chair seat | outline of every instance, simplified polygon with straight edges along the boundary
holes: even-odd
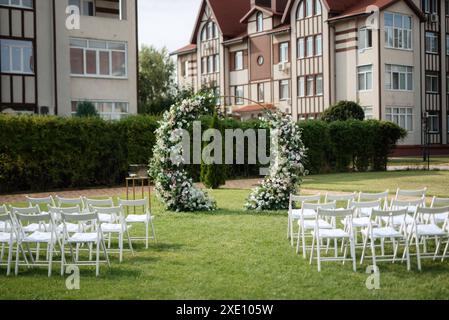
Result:
[[[423,215],[424,220],[427,221],[432,221],[432,217],[433,215],[434,222],[437,224],[441,224],[445,223],[448,217],[448,214],[446,213],[441,214],[431,215],[427,214]]]
[[[319,238],[329,238],[333,239],[342,238],[350,238],[350,234],[341,229],[320,229],[319,232]],[[313,231],[312,233],[314,237],[315,235],[315,231]]]
[[[126,218],[126,222],[129,223],[139,223],[148,222],[153,218],[148,219],[148,216],[143,214],[141,215],[128,215]]]
[[[68,242],[71,243],[96,243],[97,241],[98,234],[96,232],[94,233],[76,233],[68,239]]]
[[[389,224],[391,221],[392,219],[394,227],[395,226],[400,226],[403,224],[404,220],[404,216],[395,216],[391,219],[390,217],[382,217],[382,221],[386,224]],[[414,223],[414,219],[410,216],[409,215],[405,215],[405,221],[406,225],[411,225]]]
[[[436,225],[432,224],[426,224],[424,225],[418,225],[417,228],[417,232],[418,236],[449,236],[449,234],[448,233],[444,231]],[[414,233],[413,226],[409,226],[407,229],[409,234],[410,233]]]
[[[80,226],[78,224],[66,223],[67,232],[70,233],[76,233],[80,231]],[[62,224],[57,228],[58,232],[63,232],[64,228],[64,227]]]
[[[384,228],[373,228],[373,229],[372,233],[374,238],[378,239],[379,238],[403,238],[403,235],[398,231],[391,227],[386,227]],[[366,229],[362,230],[362,235],[371,237],[371,235],[368,235],[368,229]]]
[[[48,224],[30,224],[28,225],[23,227],[23,231],[26,233],[33,233],[39,231],[47,230],[50,229],[51,226]]]
[[[0,232],[0,243],[9,243],[9,242],[11,239],[11,233]],[[16,238],[16,237],[13,233],[12,235],[12,239],[15,240]]]
[[[22,239],[22,242],[27,243],[51,243],[52,241],[52,236],[51,232],[44,232],[36,231]],[[53,242],[56,242],[56,239],[53,235]]]
[[[128,226],[124,227],[126,228],[125,230],[122,224],[107,224],[107,223],[101,225],[101,230],[102,228],[103,233],[121,233],[125,231],[130,228]]]
[[[365,227],[369,227],[371,222],[369,217],[363,217],[359,218],[353,218],[352,221],[353,227],[359,227],[357,228]],[[342,224],[346,226],[347,225],[347,221],[345,218],[343,221],[342,219]]]
[[[100,222],[105,223],[114,223],[115,221],[116,220],[114,215],[110,214],[99,214],[99,218]]]
[[[303,220],[304,228],[306,230],[311,230],[315,228],[316,226],[316,220]],[[332,225],[327,222],[327,221],[320,219],[318,220],[319,228],[322,229],[332,229]],[[298,221],[298,225],[301,226],[301,221]]]
[[[300,220],[302,214],[305,219],[312,219],[316,217],[316,211],[312,209],[304,209],[304,213],[302,209],[294,209],[291,214],[292,218],[296,220]]]

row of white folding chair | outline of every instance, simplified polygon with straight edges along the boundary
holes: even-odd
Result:
[[[156,241],[156,236],[153,222],[154,218],[150,211],[148,198],[145,198],[141,200],[124,200],[120,199],[118,200],[119,206],[123,207],[124,212],[128,213],[133,212],[135,213],[126,215],[126,222],[130,224],[144,224],[145,228],[145,237],[140,237],[136,236],[132,238],[132,240],[145,242],[146,249],[148,249],[150,239]],[[50,204],[56,204],[56,207],[62,208],[67,206],[72,207],[79,206],[83,212],[91,212],[90,207],[114,207],[114,202],[112,198],[102,199],[89,199],[85,197],[73,198],[64,198],[57,196],[55,202],[51,196],[44,198],[33,198],[27,197],[30,205],[47,205],[49,211],[52,206]],[[118,223],[116,216],[101,212],[100,215],[100,221],[106,223]],[[142,208],[142,214],[136,214],[136,208]],[[150,237],[150,226],[152,235]]]
[[[100,268],[99,252],[100,246],[102,246],[108,265],[110,266],[109,260],[104,242],[104,237],[98,217],[98,213],[80,214],[69,214],[61,213],[61,219],[63,223],[63,231],[58,230],[58,226],[50,213],[30,214],[24,213],[20,213],[16,210],[13,214],[9,213],[1,216],[0,220],[11,225],[11,229],[9,233],[1,233],[2,244],[6,243],[6,237],[8,236],[8,245],[9,249],[7,274],[9,275],[11,266],[12,256],[12,246],[16,243],[16,257],[15,274],[18,274],[20,266],[35,267],[48,266],[48,277],[52,275],[53,257],[57,245],[60,247],[61,257],[61,271],[62,273],[66,264],[64,251],[66,244],[70,245],[75,244],[86,244],[90,246],[96,245],[97,256],[95,262],[90,261],[81,262],[77,259],[73,259],[73,264],[80,265],[92,265],[96,266],[96,274],[98,277]],[[33,243],[37,246],[42,244],[47,246],[47,251],[46,260],[41,262],[33,257],[30,247]],[[81,229],[75,233],[68,233],[67,224],[81,225],[90,223],[96,226],[88,231]],[[45,226],[45,228],[30,232],[24,231],[31,225]],[[28,252],[31,263],[30,263],[26,254]],[[22,254],[23,260],[20,259],[20,253]],[[70,248],[73,255],[73,247]],[[25,245],[27,251],[23,250]]]

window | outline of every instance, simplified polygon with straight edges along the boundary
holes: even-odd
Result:
[[[428,113],[428,132],[431,133],[438,133],[440,132],[440,128],[439,113],[435,111],[431,111],[429,112]]]
[[[307,57],[310,57],[314,55],[314,38],[315,37],[311,36],[307,38]]]
[[[262,32],[264,28],[263,23],[264,25],[264,21],[263,14],[262,12],[258,12],[256,17],[257,23],[256,21],[257,25],[257,32]]]
[[[411,50],[412,48],[412,17],[404,15],[386,12],[384,16],[385,20],[385,42],[387,48],[391,48]]]
[[[128,116],[129,112],[129,103],[125,102],[121,102],[99,101],[90,101],[95,107],[97,111],[101,118],[105,120],[119,120],[124,118]],[[80,101],[72,101],[72,116],[76,114],[77,108]]]
[[[363,107],[365,115],[365,120],[370,120],[374,119],[374,114],[373,107],[371,106],[365,106],[367,107]]]
[[[322,37],[321,35],[317,35],[315,38],[315,55],[317,56],[321,56],[322,54]]]
[[[220,68],[219,69],[220,65],[220,61],[219,56],[218,54],[214,56],[214,72],[218,73]]]
[[[33,45],[31,41],[8,40],[2,39],[0,42],[0,50],[1,72],[7,73],[28,74],[34,74],[34,66]]]
[[[239,51],[235,53],[234,69],[237,70],[243,70],[243,51]]]
[[[306,95],[309,96],[313,96],[314,94],[314,77],[312,76],[308,76],[306,80]]]
[[[438,9],[438,4],[439,0],[423,0],[423,11],[428,14],[437,14],[439,10]]]
[[[288,42],[284,42],[279,45],[279,59],[281,63],[290,61],[289,60],[289,44]]]
[[[301,2],[298,7],[297,16],[297,20],[303,19],[304,17],[304,1],[301,1]]]
[[[372,65],[367,65],[369,66],[364,66],[358,67],[358,90],[361,91],[372,90],[373,86],[373,76]]]
[[[414,130],[413,121],[413,108],[411,107],[390,107],[386,108],[386,120],[395,123],[404,129],[410,132]]]
[[[315,80],[316,84],[315,85],[316,91],[316,95],[319,96],[323,95],[323,76],[321,75],[317,75]]]
[[[304,58],[305,56],[305,39],[303,38],[299,38],[298,41],[298,49],[297,47],[298,54],[298,58]]]
[[[205,24],[202,30],[201,35],[201,41],[206,41],[218,38],[218,29],[216,25],[213,21],[209,21],[209,22]]]
[[[24,8],[30,9],[33,8],[33,1],[31,0],[0,0],[0,5],[15,7]]]
[[[289,80],[284,80],[280,81],[280,100],[288,100],[289,98]]]
[[[204,57],[202,59],[202,72],[203,76],[205,74],[207,74],[207,59],[208,58]]]
[[[189,67],[189,62],[190,61],[186,60],[183,65],[182,74],[183,77],[188,77],[189,75],[189,71],[188,73]]]
[[[437,73],[427,73],[426,76],[426,93],[439,93],[439,77]]]
[[[80,9],[80,13],[85,16],[94,16],[95,14],[95,8],[94,1],[92,0],[69,0],[69,5],[72,5],[77,7]]]
[[[438,52],[438,36],[436,33],[432,32],[426,32],[425,47],[426,53],[430,53],[437,54]]]
[[[209,74],[214,72],[215,68],[214,67],[214,56],[209,56],[208,59],[208,65],[207,69]]]
[[[304,97],[305,95],[305,78],[303,77],[298,77],[298,97]]]
[[[257,92],[258,98],[258,102],[264,102],[264,85],[263,83],[259,83],[257,86]]]
[[[101,77],[113,77],[122,78],[127,77],[127,44],[125,43],[114,42],[95,40],[89,40],[70,38],[70,50],[71,72],[72,75],[92,76]]]
[[[366,28],[361,28],[359,31],[359,45],[358,43],[359,50],[364,50],[370,48],[372,48],[372,29]]]
[[[322,11],[322,8],[320,0],[315,0],[315,14],[317,15],[321,15]]]
[[[413,67],[396,65],[386,65],[385,72],[385,85],[387,90],[406,91],[413,91]]]
[[[314,0],[306,0],[306,16],[309,17],[313,15],[313,4]]]
[[[244,87],[242,86],[236,86],[235,89],[235,104],[238,105],[242,105],[244,102]]]

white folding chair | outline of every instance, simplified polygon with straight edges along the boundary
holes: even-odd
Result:
[[[91,209],[94,207],[95,208],[112,208],[114,207],[114,203],[112,198],[97,200],[99,199],[92,199],[84,198],[85,205],[87,209],[91,212],[92,212],[96,211]],[[117,223],[117,220],[118,216],[105,213],[98,211],[99,215],[100,222],[105,223]]]
[[[407,214],[403,217],[399,216],[394,216],[392,220],[393,227],[398,227],[402,226],[404,221],[407,226],[414,224],[414,218],[409,214],[415,215],[417,209],[424,206],[425,198],[413,200],[392,200],[390,208],[391,211],[407,210]],[[382,221],[386,224],[390,223],[390,219],[387,217],[382,217]]]
[[[155,230],[153,222],[154,218],[151,213],[149,207],[148,200],[149,199],[145,198],[141,200],[125,200],[119,199],[119,204],[122,208],[126,223],[129,224],[145,224],[145,237],[131,237],[131,240],[136,241],[145,241],[147,250],[149,246],[149,239],[156,241],[156,237]],[[149,232],[149,228],[151,224],[152,237],[150,237]],[[137,213],[140,211],[138,215]],[[133,214],[129,214],[132,212]]]
[[[74,207],[79,206],[82,211],[83,213],[85,209],[84,205],[84,202],[82,197],[76,198],[65,198],[57,196],[56,197],[56,207],[60,208],[67,207]]]
[[[355,246],[355,241],[354,232],[352,226],[352,219],[354,215],[354,210],[350,209],[334,209],[328,210],[322,209],[318,209],[317,217],[316,217],[314,230],[312,231],[313,241],[310,260],[310,264],[312,264],[314,259],[315,247],[317,256],[316,258],[318,265],[318,272],[321,272],[321,266],[322,262],[335,261],[340,261],[344,263],[347,261],[352,261],[354,273],[357,269]],[[337,249],[334,257],[322,257],[322,242],[325,240],[334,240],[336,243],[339,239],[345,248],[344,251],[343,256],[338,256],[338,251]],[[320,221],[326,221],[330,219],[336,221],[337,218],[345,219],[349,227],[349,230],[340,229],[336,227],[323,229],[320,226]],[[349,246],[351,258],[347,258],[348,247]]]
[[[449,206],[449,198],[442,198],[434,197],[431,204],[431,208],[436,208],[445,207]],[[443,225],[447,220],[447,215],[444,213],[437,215],[433,215],[434,222],[438,225]],[[424,214],[423,218],[428,222],[431,216],[425,215]]]
[[[354,210],[354,216],[352,220],[352,224],[354,231],[356,248],[358,245],[358,233],[362,231],[363,228],[367,228],[373,223],[370,218],[373,210],[382,210],[382,200],[375,200],[377,201],[363,202],[355,202],[351,203],[350,207]],[[349,231],[348,221],[344,220],[343,219],[342,223],[345,227],[345,231]]]
[[[306,240],[309,236],[308,231],[312,230],[315,228],[317,213],[318,209],[335,209],[336,205],[335,201],[330,203],[325,203],[321,204],[313,203],[303,203],[300,213],[300,217],[298,221],[298,231],[296,253],[299,254],[302,247],[303,256],[305,260],[307,257],[307,249],[310,249],[311,247],[307,245]],[[332,228],[332,224],[327,221],[323,220],[319,220],[320,226],[322,228]]]
[[[426,188],[421,189],[417,190],[406,190],[398,188],[396,193],[395,200],[408,200],[412,198],[417,199],[427,198],[426,197],[428,189]]]
[[[388,201],[389,195],[389,190],[384,191],[386,192],[378,193],[368,193],[360,192],[360,193],[358,197],[358,202],[365,202],[381,200],[382,202],[383,209],[388,209],[389,205],[389,199]],[[363,214],[369,217],[371,212],[367,212]]]
[[[321,194],[316,194],[318,195],[304,196],[290,195],[289,205],[288,218],[288,226],[287,233],[288,237],[291,241],[291,245],[294,246],[294,235],[295,237],[294,223],[300,219],[301,213],[306,214],[310,214],[315,215],[316,213],[315,211],[311,210],[303,212],[302,207],[304,203],[320,203],[321,199]],[[296,203],[300,203],[300,208],[295,208]]]
[[[357,197],[357,193],[354,192],[353,194],[348,194],[350,195],[344,194],[336,195],[330,194],[326,194],[325,201],[325,203],[327,203],[335,201],[337,204],[338,207],[339,202],[343,202],[344,204],[342,208],[345,209],[350,209],[351,203],[355,202],[355,201]]]
[[[424,259],[431,259],[435,260],[439,258],[443,261],[446,257],[448,247],[449,249],[449,235],[448,231],[441,228],[435,223],[434,217],[437,215],[445,214],[449,217],[449,207],[433,208],[421,208],[423,207],[417,209],[414,219],[414,223],[407,228],[411,243],[415,242],[416,248],[416,253],[419,271],[422,271],[421,260]],[[426,254],[426,241],[430,240],[435,238],[436,244],[436,250],[434,254]],[[443,255],[438,255],[443,240],[448,241],[448,244]],[[429,222],[420,223],[420,217],[425,215],[430,216]],[[424,243],[424,252],[421,252],[421,243]]]
[[[374,209],[369,220],[370,222],[369,226],[361,231],[364,239],[363,250],[361,260],[361,264],[363,264],[369,240],[371,249],[373,265],[377,268],[377,262],[390,262],[395,263],[398,259],[398,254],[400,243],[403,243],[405,256],[407,261],[407,268],[410,272],[410,259],[409,242],[407,235],[397,230],[394,226],[395,217],[399,217],[399,219],[403,219],[403,225],[405,228],[405,216],[407,216],[407,210],[405,209],[397,211],[387,210],[389,211]],[[394,254],[390,255],[385,255],[384,246],[385,239],[389,239],[393,241]],[[376,240],[381,240],[382,254],[380,258],[376,255]],[[381,227],[375,222],[379,220],[388,219],[389,221],[385,227]]]
[[[20,262],[19,251],[23,253],[25,260],[25,266],[30,267],[29,263],[26,260],[26,256],[23,250],[23,245],[27,245],[28,249],[30,244],[36,244],[38,247],[41,243],[47,245],[46,261],[39,262],[39,249],[37,251],[35,260],[31,254],[32,265],[33,267],[40,266],[48,266],[48,276],[51,277],[52,272],[53,258],[54,250],[58,242],[58,235],[50,213],[36,215],[32,214],[23,214],[16,211],[14,214],[17,221],[18,233],[18,237],[16,251],[16,259],[15,274],[18,275],[20,265],[24,265]],[[38,225],[40,229],[29,234],[25,230],[24,225],[29,225],[32,224]]]
[[[44,207],[47,212],[49,211],[50,207],[55,207],[56,205],[54,200],[52,196],[41,198],[35,198],[27,196],[26,197],[26,198],[30,207],[35,207],[36,205],[40,206],[44,206]]]
[[[96,276],[98,277],[100,273],[100,263],[107,263],[110,268],[111,266],[105,243],[101,225],[99,222],[98,214],[96,213],[70,214],[61,213],[62,219],[64,226],[64,233],[63,231],[61,250],[62,248],[61,271],[61,275],[64,275],[65,267],[67,264],[65,254],[65,246],[69,245],[73,261],[73,265],[80,266],[96,266]],[[96,246],[96,258],[94,262],[92,262],[89,256],[89,261],[79,261],[78,257],[75,258],[73,251],[73,245],[79,246],[83,244],[90,246],[88,247]],[[81,231],[72,235],[68,232],[66,226],[69,223],[84,225],[90,224],[93,230],[89,231],[81,230]],[[103,249],[105,260],[103,261],[100,260],[100,249]]]
[[[5,232],[0,229],[0,243],[2,247],[0,257],[0,266],[7,266],[7,276],[9,276],[11,272],[11,267],[13,252],[13,247],[17,240],[17,236],[11,215],[8,213],[0,213],[0,223],[4,223],[5,227]],[[7,264],[3,263],[4,254],[5,250],[5,245],[8,249],[8,253]],[[6,231],[9,230],[9,232]]]
[[[111,252],[111,239],[113,234],[118,235],[119,249],[119,254],[120,264],[123,260],[124,244],[124,238],[127,237],[129,248],[134,256],[134,252],[131,239],[129,232],[130,226],[128,226],[125,220],[124,213],[121,207],[113,207],[109,208],[101,207],[93,207],[89,208],[100,215],[108,215],[112,217],[111,221],[117,221],[117,223],[111,223],[113,222],[105,223],[101,223],[102,230],[104,234],[108,234],[108,251]]]

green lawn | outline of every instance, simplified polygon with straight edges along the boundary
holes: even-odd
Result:
[[[391,166],[401,166],[422,167],[426,167],[428,163],[428,161],[424,162],[422,157],[400,157],[398,158],[390,158],[388,164]],[[431,156],[431,162],[430,160],[431,165],[445,165],[445,166],[449,165],[449,157],[447,156]]]
[[[295,253],[286,239],[286,214],[282,212],[267,214],[246,213],[242,209],[248,190],[222,190],[211,193],[217,200],[221,210],[208,214],[180,214],[168,213],[156,202],[154,209],[157,218],[155,222],[159,241],[148,250],[137,244],[136,257],[126,254],[124,263],[119,264],[117,257],[113,256],[113,268],[109,270],[103,266],[100,278],[95,278],[93,267],[81,268],[81,291],[68,291],[65,287],[65,279],[58,276],[58,266],[55,267],[55,275],[48,280],[45,270],[21,271],[19,277],[5,277],[5,267],[0,268],[0,299],[7,299],[412,299],[447,299],[449,295],[449,261],[442,263],[424,261],[422,274],[416,271],[416,260],[412,262],[413,272],[407,272],[405,265],[381,265],[381,290],[369,291],[365,285],[368,276],[365,272],[368,262],[354,274],[350,265],[326,263],[321,274]],[[396,187],[395,183],[410,187],[428,185],[432,191],[442,195],[449,195],[448,176],[442,173],[433,173],[433,177],[424,173],[392,174],[377,174],[315,176],[307,178],[306,188],[328,188],[332,190],[379,190]]]

